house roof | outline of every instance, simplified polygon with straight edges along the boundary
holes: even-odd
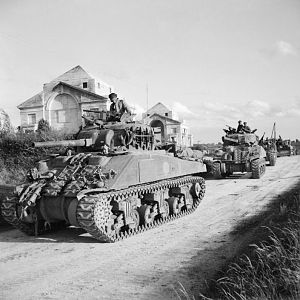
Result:
[[[64,73],[51,81],[51,82],[62,81],[68,80],[71,76],[72,78],[72,74],[76,74],[83,78],[93,79],[91,78],[94,78],[79,65],[77,65],[77,66]]]
[[[17,106],[19,109],[23,109],[25,108],[42,106],[43,105],[42,100],[42,93],[44,92],[41,92],[28,99],[24,102]],[[53,90],[59,86],[61,85],[69,87],[71,89],[77,90],[83,94],[84,94],[88,95],[103,101],[107,101],[107,98],[102,96],[78,87],[73,86],[64,82],[61,82],[61,81],[55,85],[52,90]]]
[[[103,84],[110,86],[110,85],[105,82],[102,80],[101,80],[96,76],[95,76],[89,72],[88,72],[79,65],[77,65],[77,66],[64,73],[51,81],[52,82],[57,82],[61,81],[63,82],[68,81],[69,78],[75,76],[82,78],[90,79],[94,79]]]
[[[154,113],[147,117],[148,118],[152,118],[154,116],[159,116],[161,118],[176,124],[181,124],[182,122],[175,120],[165,116],[161,115],[157,113]]]
[[[147,110],[148,111],[150,111],[158,107],[162,107],[169,111],[171,110],[166,106],[160,102],[158,102],[158,103],[154,105],[154,106]]]
[[[42,93],[44,92],[41,92],[28,99],[16,107],[20,109],[29,107],[33,107],[42,106]]]
[[[54,86],[53,89],[53,90],[60,85],[63,85],[75,90],[76,90],[84,94],[86,94],[94,97],[104,101],[107,101],[108,98],[105,97],[92,92],[86,90],[78,87],[73,86],[64,82],[60,82]]]

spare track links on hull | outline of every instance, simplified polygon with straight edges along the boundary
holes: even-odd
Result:
[[[115,242],[159,226],[194,212],[200,203],[205,193],[205,182],[203,178],[198,176],[186,176],[181,178],[171,179],[167,179],[160,182],[145,184],[118,191],[86,195],[80,199],[77,208],[77,220],[80,226],[97,239],[104,242]],[[199,182],[200,189],[193,198],[193,205],[178,213],[158,218],[151,223],[140,225],[135,228],[122,231],[115,231],[107,230],[110,226],[113,217],[111,201],[120,201],[129,197],[135,196],[140,197],[148,193],[153,193],[175,187],[182,187],[189,184],[194,184]]]

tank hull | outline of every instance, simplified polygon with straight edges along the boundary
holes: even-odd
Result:
[[[203,162],[186,160],[175,157],[162,151],[137,151],[123,155],[107,156],[91,153],[80,153],[74,156],[59,156],[40,162],[40,169],[34,183],[18,186],[18,191],[13,197],[9,197],[2,203],[2,212],[5,219],[13,225],[28,234],[36,235],[60,226],[75,225],[83,228],[90,233],[97,239],[108,242],[117,241],[127,234],[139,231],[184,215],[192,212],[200,202],[204,195],[205,187],[204,180],[198,175],[207,170]]]

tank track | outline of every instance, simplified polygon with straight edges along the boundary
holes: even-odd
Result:
[[[19,199],[19,197],[15,195],[15,196],[8,197],[8,195],[4,200],[3,198],[2,206],[1,204],[2,215],[5,221],[6,221],[13,226],[28,235],[35,235],[36,229],[35,230],[35,225],[32,223],[27,223],[20,221],[18,217],[17,216],[17,212],[16,212]],[[39,226],[38,231],[39,234],[44,232],[42,226]]]
[[[123,190],[99,194],[85,195],[79,202],[77,208],[77,220],[80,226],[93,236],[95,238],[103,242],[116,242],[138,234],[143,232],[170,222],[174,220],[190,214],[194,212],[200,203],[205,193],[205,182],[203,178],[198,176],[187,176],[179,178],[163,180],[158,182],[131,187]],[[191,208],[183,211],[176,215],[170,215],[166,217],[155,220],[150,224],[144,225],[140,225],[136,228],[118,233],[113,233],[109,234],[106,229],[108,224],[109,217],[112,215],[110,201],[113,200],[119,201],[128,197],[136,195],[140,196],[145,193],[154,192],[168,188],[177,187],[196,182],[200,184],[201,189],[199,194],[199,198],[195,201]],[[101,216],[97,216],[97,206],[101,206]]]
[[[17,229],[21,231],[30,236],[36,236],[40,234],[48,233],[66,227],[66,223],[64,222],[55,223],[51,224],[47,223],[47,226],[45,226],[45,222],[31,223],[22,222],[17,215],[17,206],[19,202],[19,197],[16,195],[9,197],[7,196],[3,201],[1,207],[3,219]]]

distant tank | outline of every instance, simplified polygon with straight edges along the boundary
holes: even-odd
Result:
[[[295,155],[295,148],[291,145],[291,141],[290,139],[284,140],[283,141],[280,137],[276,142],[277,150],[277,155],[278,157],[287,156]]]
[[[258,179],[265,173],[266,161],[265,159],[266,153],[262,146],[258,146],[258,137],[253,133],[228,133],[222,137],[223,144],[223,148],[216,151],[214,157],[204,160],[210,173],[217,179],[229,176],[236,172],[252,172],[252,178]]]
[[[61,226],[72,225],[83,228],[96,239],[107,242],[114,242],[191,213],[196,209],[205,193],[205,181],[199,174],[207,170],[201,159],[190,157],[177,157],[176,151],[170,152],[163,150],[157,150],[153,130],[150,126],[135,122],[108,122],[104,120],[88,121],[89,125],[85,126],[78,134],[76,140],[52,142],[45,142],[35,143],[34,147],[41,147],[64,146],[69,147],[64,155],[54,155],[44,160],[39,161],[37,167],[29,170],[28,175],[29,182],[17,186],[14,195],[3,200],[2,207],[2,213],[6,221],[27,234],[32,235],[38,235]]]

